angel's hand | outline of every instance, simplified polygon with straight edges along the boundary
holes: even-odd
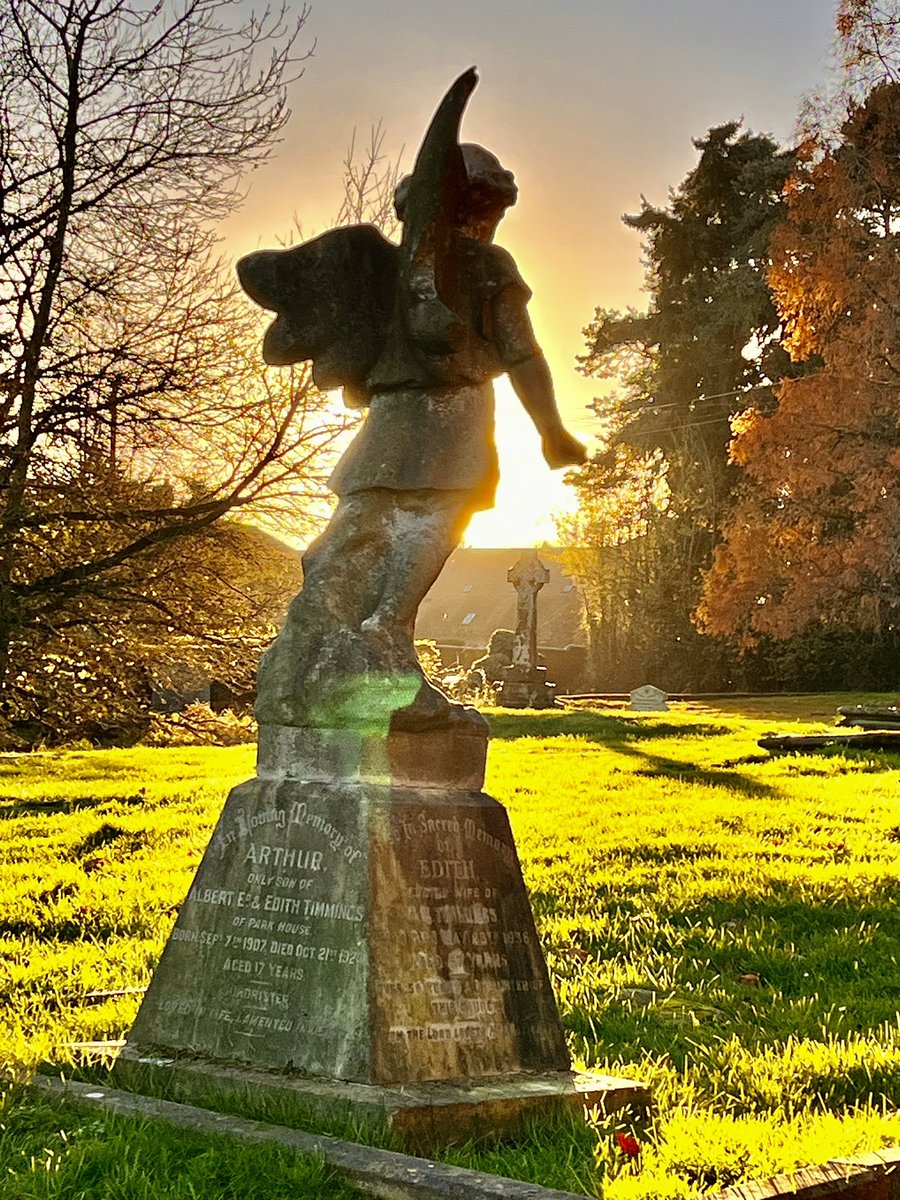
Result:
[[[551,468],[556,469],[568,466],[577,466],[586,461],[587,457],[586,447],[577,439],[560,426],[542,437],[542,450],[545,460]]]

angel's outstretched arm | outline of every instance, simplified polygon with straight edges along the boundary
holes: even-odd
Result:
[[[581,464],[586,458],[586,447],[565,429],[556,402],[552,378],[544,356],[536,341],[526,307],[527,296],[517,287],[507,287],[493,301],[494,336],[512,386],[541,437],[543,455],[552,468]]]

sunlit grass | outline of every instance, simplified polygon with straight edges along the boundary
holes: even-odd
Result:
[[[820,729],[848,697],[792,697],[783,720],[759,702],[682,706],[654,717],[612,711],[526,718],[504,713],[496,718],[488,789],[507,804],[576,1065],[644,1078],[654,1085],[660,1117],[634,1174],[607,1141],[599,1150],[608,1172],[606,1196],[682,1195],[900,1140],[900,1026],[896,1015],[900,996],[900,756],[853,752],[771,757],[758,749],[757,738],[774,728]],[[537,737],[550,723],[557,737]]]
[[[241,746],[224,749],[85,751],[0,756],[0,993],[5,1011],[0,1033],[0,1069],[13,1076],[44,1057],[64,1055],[67,1043],[121,1037],[131,1021],[139,998],[133,993],[104,999],[96,994],[146,986],[230,786],[253,773],[254,747]]]
[[[658,1114],[635,1165],[617,1150],[611,1121],[584,1135],[572,1130],[538,1134],[532,1147],[457,1152],[458,1161],[588,1192],[602,1175],[607,1198],[682,1196],[900,1140],[900,910],[900,757],[869,752],[770,757],[755,742],[772,729],[817,730],[830,723],[835,707],[860,697],[786,698],[781,717],[771,701],[682,706],[660,715],[633,715],[610,708],[543,714],[494,712],[487,789],[508,807],[575,1064],[645,1079],[654,1084]],[[123,1037],[155,963],[229,786],[253,773],[253,747],[217,750],[143,750],[0,756],[0,980],[5,1019],[0,1027],[0,1066],[19,1077],[43,1057],[65,1058],[68,1044]],[[15,1131],[18,1110],[11,1104],[4,1121]]]
[[[359,1194],[342,1184],[321,1160],[300,1156],[272,1144],[251,1145],[122,1118],[105,1117],[13,1091],[0,1099],[0,1200],[88,1200],[197,1200],[204,1196],[220,1200],[267,1200],[288,1196],[305,1200],[353,1200]]]

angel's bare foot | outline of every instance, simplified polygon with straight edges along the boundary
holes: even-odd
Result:
[[[421,732],[434,729],[467,729],[488,736],[488,725],[486,719],[474,708],[452,701],[428,681],[424,680],[414,701],[394,714],[391,724],[392,729],[410,732]]]

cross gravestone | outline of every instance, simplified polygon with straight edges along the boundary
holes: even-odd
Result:
[[[549,580],[550,572],[538,559],[536,550],[523,555],[508,572],[508,580],[517,591],[517,613],[511,666],[505,668],[498,692],[498,700],[503,706],[517,708],[542,708],[554,706],[554,684],[547,681],[547,669],[538,665],[537,616],[538,593]]]
[[[646,684],[630,692],[630,707],[632,711],[655,712],[661,712],[670,711],[667,702],[667,693],[653,685]]]
[[[310,360],[319,386],[343,384],[350,403],[370,407],[365,423],[331,478],[340,501],[326,530],[304,555],[304,586],[260,668],[257,711],[259,730],[257,775],[229,795],[115,1069],[124,1080],[186,1098],[223,1090],[254,1098],[290,1095],[304,1110],[391,1125],[417,1146],[503,1130],[583,1099],[606,1110],[645,1095],[634,1084],[594,1076],[583,1086],[573,1075],[505,809],[482,791],[488,737],[486,720],[476,711],[451,702],[424,678],[412,641],[415,612],[475,509],[489,503],[495,460],[491,441],[489,380],[504,370],[513,375],[530,352],[534,367],[519,378],[552,466],[582,461],[584,450],[563,428],[525,311],[528,293],[509,257],[490,245],[495,225],[516,194],[512,178],[486,150],[458,144],[458,123],[476,77],[472,70],[454,83],[429,126],[412,175],[396,191],[405,231],[397,248],[367,225],[332,231],[290,250],[257,252],[238,264],[244,290],[277,315],[264,340],[264,355],[274,364]],[[523,628],[526,660],[534,666],[534,636]],[[474,333],[493,328],[493,342]]]

